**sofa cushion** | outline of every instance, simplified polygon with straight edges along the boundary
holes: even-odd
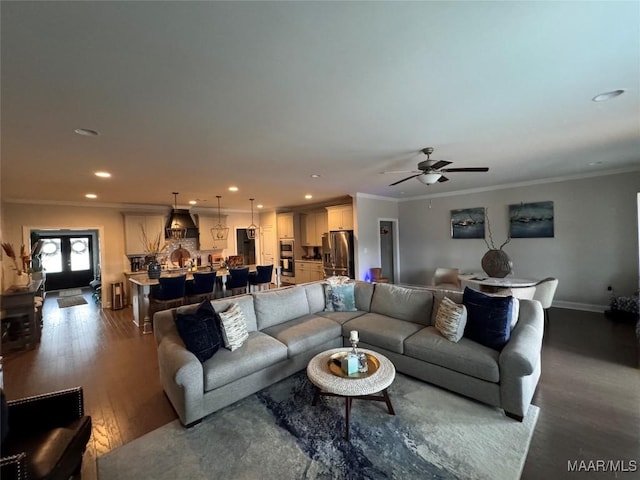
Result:
[[[441,335],[435,327],[431,326],[422,329],[404,341],[404,352],[407,356],[444,367],[489,382],[498,383],[500,379],[499,370],[499,352],[463,337],[458,343],[452,343]]]
[[[465,334],[468,338],[486,346],[500,351],[508,341],[510,337],[510,326],[513,301],[513,297],[507,297],[491,296],[466,287],[463,296],[463,303],[467,309],[467,324],[465,330]]]
[[[299,318],[264,329],[262,332],[272,336],[288,347],[288,356],[291,357],[312,349],[334,339],[341,337],[341,328],[339,324],[329,319],[311,314]]]
[[[346,322],[352,319],[363,315],[369,312],[358,310],[357,310],[358,311],[346,312],[325,312],[327,311],[318,312],[317,315],[327,318],[342,325]]]
[[[245,318],[248,332],[254,331],[258,330],[256,315],[254,308],[254,300],[252,295],[239,295],[224,299],[215,300],[211,302],[217,313],[227,310],[231,305],[233,303],[237,303],[241,308]]]
[[[361,342],[380,347],[396,353],[402,354],[404,351],[404,340],[424,327],[423,325],[402,320],[375,313],[367,313],[349,321],[342,325],[342,333],[343,337],[348,338],[351,330],[355,330],[359,332],[359,338]]]
[[[222,343],[218,327],[219,319],[210,301],[204,300],[193,313],[186,313],[177,312],[175,316],[175,322],[176,328],[187,349],[195,355],[201,363],[215,354]]]
[[[356,307],[359,310],[369,312],[371,307],[371,303],[374,291],[374,284],[369,282],[356,281],[355,291],[355,295]]]
[[[248,337],[248,332],[246,326],[246,320],[242,311],[238,304],[234,303],[226,310],[219,313],[220,323],[220,327],[222,334],[224,346],[232,351],[240,348]]]
[[[373,313],[377,313],[409,322],[425,325],[431,325],[431,314],[433,303],[433,293],[427,290],[414,289],[388,284],[376,284],[374,290],[370,310]]]
[[[435,327],[442,335],[450,341],[457,343],[463,336],[466,324],[467,311],[465,306],[454,302],[445,296],[440,303],[436,317]]]
[[[223,348],[214,356],[203,363],[204,377],[204,391],[210,391],[282,361],[287,360],[287,347],[276,339],[261,332],[249,332],[249,337],[239,349],[232,351]]]
[[[306,293],[309,306],[309,313],[317,313],[323,311],[325,307],[325,298],[323,284],[322,282],[314,282],[302,286]]]
[[[309,314],[309,304],[307,298],[306,290],[300,286],[279,290],[266,291],[254,294],[254,302],[258,325],[259,330],[260,330]]]
[[[355,283],[351,282],[350,283],[338,284],[324,283],[325,305],[324,311],[334,312],[332,311],[342,312],[357,311],[355,303]]]

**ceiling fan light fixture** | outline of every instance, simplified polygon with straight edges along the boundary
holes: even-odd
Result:
[[[416,177],[420,182],[426,185],[431,185],[438,182],[438,181],[442,176],[443,175],[439,173],[435,173],[431,172],[433,173],[425,173]]]
[[[616,90],[602,93],[597,95],[592,98],[592,101],[597,102],[601,102],[609,100],[621,95],[626,91],[622,89],[618,89]]]

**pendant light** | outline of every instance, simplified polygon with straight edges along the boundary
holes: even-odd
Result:
[[[171,192],[174,196],[174,209],[172,213],[172,219],[170,225],[166,229],[166,235],[169,239],[176,240],[185,238],[186,234],[186,228],[182,227],[180,223],[177,221],[177,217],[173,214],[177,211],[177,196],[180,192]]]
[[[218,222],[215,226],[210,229],[214,244],[214,248],[216,248],[216,242],[226,241],[228,236],[229,228],[221,223],[220,202],[221,196],[217,194],[218,212]]]
[[[247,237],[250,239],[255,239],[257,226],[254,224],[253,219],[253,203],[254,199],[252,198],[250,199],[251,203],[251,225],[246,229]]]

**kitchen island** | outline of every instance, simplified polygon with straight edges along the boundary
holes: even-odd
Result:
[[[144,273],[139,275],[132,275],[128,277],[131,288],[131,295],[133,310],[133,321],[136,326],[141,329],[143,334],[147,334],[152,333],[152,316],[153,312],[150,311],[150,298],[152,286],[160,284],[157,279],[151,279]],[[226,283],[229,270],[225,268],[216,270],[216,276],[221,279],[222,287],[222,297],[226,296]],[[281,283],[280,275],[281,271],[280,267],[274,266],[275,280],[276,287],[280,287]],[[184,272],[177,273],[169,270],[162,272],[162,277],[169,277],[184,274]],[[256,265],[249,265],[250,272],[256,271]],[[193,276],[192,272],[187,272],[187,280],[191,280]]]

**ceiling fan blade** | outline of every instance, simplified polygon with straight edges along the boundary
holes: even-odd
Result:
[[[439,171],[443,172],[485,172],[489,171],[489,167],[469,167],[465,168],[457,168],[443,169]]]
[[[408,173],[415,174],[419,174],[423,172],[421,171],[413,170],[409,171],[407,170],[403,170],[401,171],[384,171],[379,173],[382,174],[410,174]]]
[[[401,183],[411,179],[419,176],[423,174],[421,171],[419,174],[413,175],[398,181],[391,184],[388,186],[394,186]]]
[[[442,176],[438,179],[438,183],[449,181],[448,177]]]
[[[440,161],[437,161],[432,165],[431,166],[432,169],[438,170],[452,163],[452,162],[442,160],[438,160]]]

